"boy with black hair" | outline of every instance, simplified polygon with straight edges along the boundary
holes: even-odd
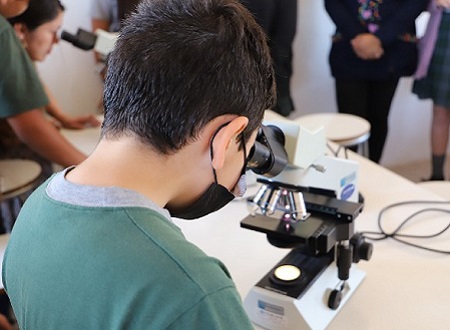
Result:
[[[224,265],[219,261],[206,255],[186,240],[169,216],[190,219],[200,217],[219,209],[236,196],[241,196],[245,190],[245,173],[247,154],[253,144],[265,110],[274,105],[275,85],[270,53],[263,32],[246,9],[235,0],[153,0],[141,2],[136,13],[127,20],[109,60],[104,94],[105,114],[101,139],[95,151],[81,164],[56,174],[36,191],[26,203],[13,230],[3,264],[3,279],[21,329],[253,329],[235,287]]]

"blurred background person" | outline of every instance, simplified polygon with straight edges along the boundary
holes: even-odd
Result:
[[[111,32],[118,32],[120,27],[119,21],[117,0],[90,0],[90,12],[91,16],[92,30],[100,29]]]
[[[92,31],[94,32],[98,29],[114,33],[119,32],[121,25],[121,21],[136,8],[140,0],[90,0],[90,10]],[[107,59],[107,55],[94,52],[96,63],[96,69],[102,81],[105,79],[107,67],[106,63]],[[103,111],[103,95],[101,95],[97,108]]]
[[[117,32],[120,30],[121,22],[127,15],[135,9],[140,0],[91,0],[90,4],[92,28],[94,32],[96,29],[100,29],[111,32]]]
[[[272,110],[284,116],[289,116],[289,114],[295,110],[293,101],[291,97],[290,84],[293,71],[293,51],[292,47],[296,32],[297,26],[297,0],[241,0],[242,4],[246,6],[250,12],[254,15],[256,20],[264,30],[268,37],[268,41],[274,63],[277,87],[277,103]]]
[[[48,54],[51,52],[53,45],[57,44],[59,40],[57,34],[62,25],[64,14],[64,7],[59,0],[31,0],[28,8],[24,13],[9,20],[15,30],[16,34],[32,61],[37,62],[44,61]],[[45,107],[46,112],[55,119],[55,126],[70,129],[81,129],[87,126],[99,126],[100,122],[96,119],[94,115],[76,116],[70,116],[62,111],[55,98],[45,84],[42,82],[46,92],[49,102]]]
[[[47,118],[43,110],[50,102],[40,81],[35,68],[30,58],[11,25],[5,18],[11,18],[23,13],[23,10],[11,13],[10,7],[4,11],[2,6],[2,14],[0,24],[0,159],[20,158],[33,160],[39,163],[43,169],[41,178],[44,179],[53,173],[53,162],[64,167],[78,164],[87,157],[72,145],[61,135],[59,131]],[[10,230],[25,196],[20,199],[14,199],[1,204],[2,230]],[[27,8],[28,1],[20,1],[10,1],[16,8],[19,4],[23,9]],[[44,1],[33,0],[31,6],[44,6]],[[53,5],[57,13],[60,8],[59,3],[54,1]],[[49,52],[53,44],[53,40],[47,44],[46,52]]]
[[[45,98],[42,93],[34,99],[26,100],[14,100],[18,96],[14,94],[15,88],[13,87],[9,88],[8,84],[11,79],[20,79],[19,73],[25,74],[29,73],[30,65],[25,61],[23,56],[20,56],[20,45],[17,40],[13,31],[6,19],[18,15],[27,9],[28,4],[28,0],[0,0],[0,93],[0,119],[11,110],[10,104],[15,102],[30,104],[35,104],[39,105]],[[0,330],[9,330],[14,329],[9,320],[10,316],[10,306],[9,299],[6,294],[0,295]],[[22,83],[25,87],[29,87],[30,96],[36,92],[32,79],[25,79]],[[0,158],[4,155],[0,144]],[[5,94],[10,91],[14,92]],[[15,52],[19,49],[19,53]]]
[[[359,116],[368,120],[371,126],[371,132],[369,140],[369,158],[373,161],[379,163],[381,158],[388,131],[388,118],[391,105],[400,77],[412,75],[415,71],[417,63],[417,42],[415,24],[415,19],[425,10],[429,0],[325,0],[325,8],[332,20],[336,26],[336,31],[333,36],[329,60],[332,75],[335,79],[335,86],[338,111]]]
[[[445,180],[444,168],[448,144],[450,120],[450,0],[431,0],[428,10],[430,13],[430,18],[428,22],[426,31],[419,44],[419,64],[415,76],[415,80],[413,86],[413,92],[421,99],[431,99],[433,102],[433,112],[430,135],[431,145],[431,175],[425,180]]]
[[[99,29],[110,32],[119,32],[121,25],[121,21],[130,13],[134,10],[140,1],[141,0],[91,0],[90,5],[90,10],[92,31]],[[96,53],[96,61],[103,61],[106,59],[100,54]]]

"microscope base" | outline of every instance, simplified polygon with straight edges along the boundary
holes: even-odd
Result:
[[[331,292],[339,288],[341,281],[337,278],[338,271],[334,261],[323,271],[298,299],[293,298],[284,294],[271,290],[256,286],[253,287],[244,299],[244,307],[252,322],[264,328],[272,330],[325,329],[356,289],[365,277],[365,272],[356,268],[354,264],[351,268],[349,280],[346,281],[346,287],[342,293],[342,299],[338,307],[334,310],[328,307],[328,300]]]

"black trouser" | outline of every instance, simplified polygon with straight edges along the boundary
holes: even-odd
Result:
[[[335,84],[338,109],[339,113],[345,113],[357,115],[368,120],[371,126],[371,132],[369,140],[369,158],[373,161],[378,163],[380,161],[388,132],[388,117],[392,101],[398,84],[399,78],[392,78],[385,80],[352,80],[336,79]]]
[[[292,56],[293,58],[292,44],[295,36],[297,23],[297,0],[243,0],[241,1],[255,17],[266,33],[269,39],[269,45],[274,63],[277,86],[277,105],[273,110],[287,117],[294,109],[293,102],[290,93],[290,80],[293,71],[292,66]]]

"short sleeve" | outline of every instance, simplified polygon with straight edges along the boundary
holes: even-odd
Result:
[[[2,17],[0,17],[0,114],[0,118],[4,118],[45,106],[49,102],[32,61],[26,53],[8,22]]]

